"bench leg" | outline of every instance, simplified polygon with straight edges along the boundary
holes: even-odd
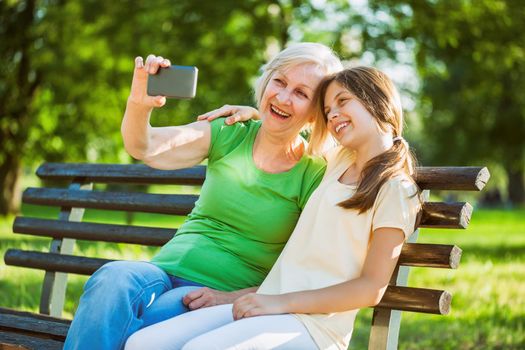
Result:
[[[369,341],[369,350],[394,350],[398,348],[398,342],[401,317],[401,311],[388,309],[374,308],[371,331]],[[407,286],[409,267],[402,266],[398,266],[394,272],[391,279],[390,284],[400,286]],[[419,230],[416,230],[409,238],[407,241],[412,243],[417,241]]]
[[[54,317],[61,317],[64,304],[67,285],[67,274],[50,271],[46,271],[44,279],[40,303],[40,313],[50,315]],[[75,239],[62,238],[64,239],[53,239],[50,248],[50,253],[72,254],[75,243]],[[59,216],[59,220],[81,222],[85,211],[85,208],[78,208],[62,207]],[[79,190],[92,190],[93,187],[92,183],[73,182],[68,189]]]
[[[401,312],[396,310],[384,309],[375,308],[373,314],[372,328],[371,330],[369,342],[369,350],[393,350],[397,349],[401,317]]]

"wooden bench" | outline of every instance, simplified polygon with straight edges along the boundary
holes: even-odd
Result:
[[[81,164],[45,163],[38,168],[37,175],[43,180],[57,180],[66,181],[70,184],[68,188],[27,188],[23,195],[23,203],[61,207],[57,220],[26,217],[16,217],[13,227],[14,233],[51,237],[49,252],[26,251],[14,248],[6,251],[4,261],[9,265],[45,270],[39,315],[7,309],[0,309],[0,344],[0,349],[61,349],[69,326],[69,321],[60,318],[63,309],[68,273],[90,275],[102,265],[110,261],[101,257],[72,256],[75,240],[129,243],[160,247],[170,239],[176,230],[171,229],[82,222],[83,215],[86,208],[184,215],[190,212],[198,196],[183,194],[155,194],[132,192],[93,191],[93,183],[184,185],[201,185],[204,179],[206,170],[204,166],[172,171],[155,170],[143,165]],[[450,311],[451,296],[447,291],[406,287],[409,266],[457,269],[461,255],[461,249],[454,245],[422,244],[415,243],[418,235],[417,230],[404,246],[398,265],[382,301],[374,309],[369,344],[369,349],[396,349],[400,324],[400,311],[406,311],[446,315]],[[420,167],[416,180],[428,199],[428,190],[459,190],[478,191],[482,189],[490,176],[487,168],[471,167]],[[419,217],[418,227],[443,228],[467,228],[473,208],[467,203],[425,202]]]

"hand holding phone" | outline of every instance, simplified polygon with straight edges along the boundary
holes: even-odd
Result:
[[[147,94],[150,96],[165,96],[169,98],[186,99],[194,98],[196,94],[196,90],[198,71],[197,67],[189,66],[172,65],[168,67],[159,67],[157,74],[148,74]]]

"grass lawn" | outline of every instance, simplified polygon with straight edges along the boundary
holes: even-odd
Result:
[[[458,270],[445,270],[413,268],[409,280],[410,286],[449,290],[453,295],[452,310],[449,316],[441,316],[407,313],[403,313],[399,349],[525,349],[525,209],[517,210],[475,210],[468,230],[421,230],[419,242],[455,244],[463,249],[462,261]],[[2,262],[0,266],[0,306],[32,311],[38,310],[43,272],[7,266]],[[88,256],[128,259],[148,259],[155,249],[133,245],[78,242],[76,251]],[[49,248],[49,239],[12,234],[11,227],[13,218],[0,219],[0,254],[10,247],[43,251]],[[351,349],[366,349],[372,310],[368,309],[360,312],[355,329]],[[70,275],[64,317],[72,317],[86,277]],[[134,224],[148,226],[177,227],[183,218],[161,215],[135,214]],[[86,221],[124,223],[126,213],[118,212],[110,214],[87,210]],[[27,206],[23,208],[25,215],[41,217],[56,217],[58,211],[43,207]]]

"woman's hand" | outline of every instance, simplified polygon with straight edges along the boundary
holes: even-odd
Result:
[[[229,105],[225,105],[220,108],[206,113],[198,116],[196,120],[206,120],[211,121],[217,118],[222,117],[228,117],[225,121],[226,125],[231,125],[237,122],[246,121],[252,119],[259,119],[259,115],[258,110],[252,107],[246,106]]]
[[[238,320],[243,318],[250,317],[271,314],[281,314],[289,312],[289,295],[285,294],[277,295],[267,295],[252,293],[250,293],[235,300],[233,304],[233,319]]]
[[[151,96],[147,95],[147,83],[149,74],[156,74],[160,67],[169,67],[171,64],[169,60],[162,57],[161,56],[149,55],[146,60],[145,65],[142,57],[135,57],[135,65],[130,95],[127,101],[136,105],[149,108],[162,107],[166,102],[166,97],[162,96]]]

